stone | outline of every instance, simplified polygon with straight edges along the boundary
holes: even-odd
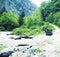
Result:
[[[34,38],[33,37],[28,35],[20,35],[21,38],[30,39]]]
[[[6,48],[0,51],[0,57],[9,57],[13,52],[14,54],[14,48]]]
[[[7,51],[9,52],[4,52],[0,53],[0,57],[8,57],[14,52],[12,51]]]
[[[28,39],[32,39],[34,37],[27,35],[17,35],[19,36],[15,35],[9,35],[11,36],[10,39],[19,40],[21,40],[21,38]]]
[[[20,44],[17,46],[28,46],[28,44]]]
[[[31,57],[29,53],[26,53],[16,52],[12,54],[13,55],[8,57]]]
[[[21,37],[17,35],[9,35],[10,37],[10,39],[19,40],[21,40]]]
[[[16,53],[12,53],[9,57],[21,57],[23,54],[20,52],[14,52]]]
[[[19,37],[16,38],[12,37],[9,39],[20,40],[22,39]]]
[[[0,57],[6,57],[13,56],[11,55],[17,52],[20,52],[22,50],[18,47],[9,47],[11,48],[6,48],[0,51]]]
[[[52,30],[53,29],[46,29],[46,31],[45,31],[47,36],[49,36],[53,35]]]

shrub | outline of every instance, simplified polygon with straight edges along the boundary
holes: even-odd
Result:
[[[5,48],[6,48],[8,47],[4,45],[0,45],[0,50],[1,50]]]
[[[42,20],[40,10],[36,10],[32,15],[24,18],[24,25],[29,28],[31,26],[37,25],[36,26],[40,25],[40,26],[44,24]]]
[[[24,20],[24,24],[28,27],[35,26],[33,25],[38,26],[44,25],[44,22],[39,19],[35,18],[33,18],[33,15],[32,17],[28,17],[25,19]]]
[[[48,23],[46,23],[42,26],[35,26],[35,25],[28,28],[26,27],[20,26],[22,27],[17,28],[12,31],[12,34],[17,34],[18,35],[23,34],[30,35],[34,35],[43,34],[45,32],[46,28],[51,29],[54,31],[55,30],[53,26]]]
[[[2,26],[0,26],[0,31],[5,31],[5,28]]]
[[[32,35],[36,35],[44,33],[44,32],[46,28],[51,28],[49,27],[54,28],[50,25],[48,25],[50,24],[42,20],[41,15],[41,13],[39,14],[40,11],[39,10],[35,12],[30,16],[24,18],[24,23],[21,27],[17,28],[12,31],[12,34],[23,34]]]
[[[37,54],[42,52],[43,50],[39,48],[38,47],[35,51]]]
[[[55,30],[54,27],[49,23],[47,22],[46,21],[42,27],[42,30],[45,31],[46,31],[47,27],[49,29],[52,29],[54,31]]]
[[[14,13],[10,12],[4,12],[0,17],[0,26],[4,27],[6,31],[7,30],[11,30],[18,26],[19,26],[18,19],[19,21],[19,16]]]
[[[25,28],[19,27],[21,28],[17,28],[13,30],[12,34],[20,35],[21,34],[28,34],[29,36],[29,33],[31,30],[27,28]]]

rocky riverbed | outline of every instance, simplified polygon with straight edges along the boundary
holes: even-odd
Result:
[[[38,36],[25,36],[25,38],[23,37],[21,38],[21,35],[18,36],[18,35],[10,35],[11,32],[0,32],[0,45],[4,45],[8,47],[3,49],[3,50],[0,51],[0,55],[1,55],[1,53],[3,53],[2,55],[4,55],[5,56],[3,52],[5,52],[5,54],[7,54],[6,52],[9,52],[10,51],[10,54],[8,54],[9,56],[8,57],[60,57],[60,39],[59,36],[60,36],[60,29],[56,27],[56,31],[53,34],[52,36],[46,36],[46,35],[38,35]],[[36,50],[38,50],[37,53]],[[40,49],[40,51],[38,49]],[[26,37],[27,37],[27,38]],[[29,38],[30,37],[30,38]],[[1,57],[1,56],[0,57]],[[2,57],[3,57],[3,56]],[[7,56],[6,57],[7,57]]]

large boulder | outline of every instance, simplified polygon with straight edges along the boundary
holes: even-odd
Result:
[[[45,31],[47,36],[49,36],[53,35],[52,30],[53,29],[46,29],[46,31]]]
[[[8,57],[14,52],[12,51],[7,51],[9,52],[4,52],[0,54],[0,57]]]
[[[26,52],[18,52],[18,51],[14,53],[13,53],[8,57],[31,57],[35,56],[34,53],[34,49],[30,48],[26,50],[24,51]]]
[[[24,12],[26,16],[31,15],[31,13],[38,7],[29,0],[0,0],[0,13],[2,13],[4,11],[11,11],[16,13],[20,15],[23,13],[21,12]]]
[[[13,48],[6,48],[0,51],[0,57],[8,57],[14,52]]]
[[[0,57],[8,57],[12,55],[12,53],[14,53],[21,50],[20,49],[19,47],[8,47],[10,48],[6,48],[0,51]]]

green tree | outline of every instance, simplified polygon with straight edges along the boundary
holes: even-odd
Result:
[[[40,8],[41,10],[43,20],[45,21],[46,19],[49,15],[49,14],[53,13],[53,14],[59,11],[60,11],[60,0],[52,0],[48,2],[44,2],[42,3]]]
[[[53,31],[53,27],[48,23],[42,20],[41,16],[41,12],[40,9],[37,9],[31,16],[25,17],[24,16],[24,20],[23,18],[24,22],[22,26],[13,30],[12,33],[13,34],[19,34],[17,35],[21,34],[34,35],[36,35],[44,33],[45,29],[47,28],[51,28]]]
[[[56,12],[53,17],[54,17],[54,24],[60,27],[60,12]]]
[[[2,26],[6,29],[4,30],[10,30],[14,29],[14,28],[19,26],[18,19],[19,21],[19,16],[14,13],[10,12],[4,12],[0,17],[0,26]]]
[[[45,1],[43,2],[42,3],[40,7],[41,12],[43,20],[44,22],[45,20],[45,19],[48,14],[46,10],[47,10],[46,7],[47,7],[47,3]]]

